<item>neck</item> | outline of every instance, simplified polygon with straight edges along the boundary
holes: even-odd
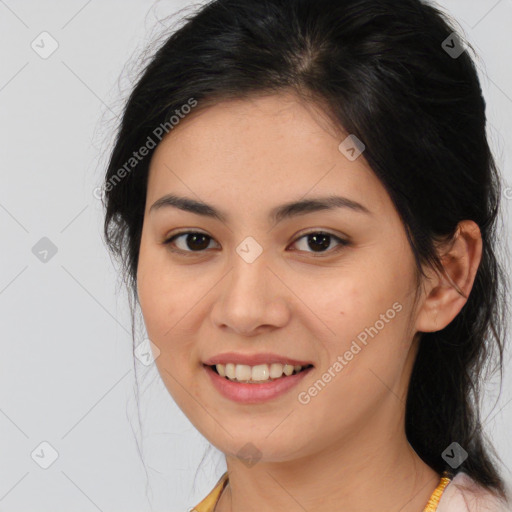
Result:
[[[357,435],[340,442],[337,449],[331,445],[324,453],[316,453],[298,460],[279,462],[260,461],[252,467],[247,467],[243,462],[233,457],[226,457],[229,481],[214,512],[272,512],[276,510],[307,510],[311,512],[323,512],[327,510],[349,512],[361,512],[371,510],[399,510],[403,512],[422,512],[429,498],[439,483],[441,476],[424,463],[408,443],[403,429],[399,435],[397,430],[385,430],[392,433],[386,437],[369,427],[358,431]],[[402,425],[403,418],[397,418]]]

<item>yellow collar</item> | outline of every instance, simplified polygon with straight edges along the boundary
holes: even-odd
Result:
[[[197,505],[190,512],[213,512],[222,492],[228,483],[228,475],[227,470],[220,478],[211,492]],[[451,480],[451,479],[447,472],[444,472],[439,484],[431,496],[423,512],[434,512],[437,510],[438,504],[444,490]]]

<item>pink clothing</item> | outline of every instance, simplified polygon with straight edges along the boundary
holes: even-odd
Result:
[[[508,504],[490,494],[490,492],[486,490],[465,473],[459,472],[447,486],[441,496],[436,512],[512,512],[512,502]]]

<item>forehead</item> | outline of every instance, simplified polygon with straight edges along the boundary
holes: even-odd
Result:
[[[271,207],[284,201],[311,195],[343,194],[357,201],[371,203],[374,209],[390,207],[388,195],[362,155],[352,162],[337,147],[348,135],[334,125],[317,105],[305,103],[292,94],[281,94],[255,97],[241,100],[229,100],[192,112],[177,124],[157,147],[151,160],[148,187],[148,204],[168,192],[179,192],[218,202],[234,202],[254,207]]]

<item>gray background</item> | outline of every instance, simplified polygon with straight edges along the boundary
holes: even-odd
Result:
[[[143,448],[150,485],[146,486],[146,475],[134,436],[140,437],[134,393],[133,359],[127,299],[101,239],[102,209],[94,191],[99,185],[113,137],[114,117],[120,113],[144,47],[171,24],[161,20],[191,2],[107,1],[44,1],[0,0],[0,182],[0,315],[1,319],[0,398],[0,511],[139,511],[148,510],[180,512],[196,504],[211,488],[226,467],[219,451],[210,449],[193,488],[194,474],[209,443],[189,423],[164,388],[154,367],[136,363],[142,379]],[[490,141],[508,185],[512,186],[511,154],[512,118],[512,0],[445,0],[438,3],[453,15],[480,56],[478,66],[488,107]],[[512,469],[512,379],[507,371],[501,396],[492,412],[486,417],[497,398],[496,386],[490,385],[485,396],[486,427],[507,467]],[[510,232],[512,187],[505,198],[507,234]],[[44,59],[39,53],[51,50],[51,44],[59,44],[56,52]],[[52,462],[52,449],[58,457],[46,470],[40,466]],[[145,338],[143,328],[136,333],[139,342]]]

